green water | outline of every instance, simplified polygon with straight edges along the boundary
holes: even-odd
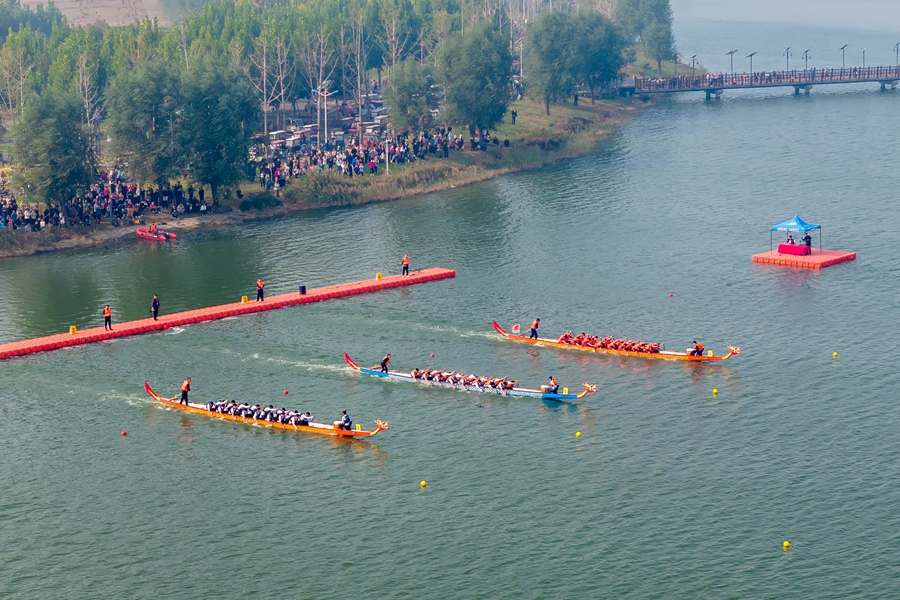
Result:
[[[898,582],[897,329],[898,227],[896,203],[900,95],[849,87],[797,99],[784,94],[731,95],[718,104],[687,97],[644,110],[591,157],[428,197],[184,235],[172,247],[133,243],[0,262],[0,342],[98,324],[102,304],[111,303],[119,320],[145,317],[153,292],[172,311],[236,300],[261,276],[270,294],[395,272],[405,251],[417,266],[457,268],[457,279],[211,323],[0,363],[0,598],[342,598],[668,598],[891,598]],[[178,414],[152,403],[141,390],[143,380],[171,395],[185,376],[193,377],[192,400],[228,397],[302,408],[328,421],[347,409],[358,424],[387,419],[392,428],[369,441],[319,439]],[[658,340],[677,350],[698,338],[719,354],[729,344],[744,346],[744,355],[716,366],[586,356],[512,344],[491,334],[490,320],[525,324],[538,315],[548,335],[572,329]],[[569,388],[595,382],[601,389],[578,406],[459,393],[363,378],[342,364],[344,350],[365,365],[391,351],[397,368],[439,366],[514,378],[536,386],[552,374]],[[858,251],[859,260],[814,273],[753,266],[749,255],[769,249],[768,226],[797,214],[824,225],[825,247]]]

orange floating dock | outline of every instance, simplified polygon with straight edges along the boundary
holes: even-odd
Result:
[[[0,360],[68,347],[166,330],[172,327],[197,323],[293,306],[362,294],[455,277],[456,271],[439,268],[432,268],[413,272],[407,277],[398,275],[313,289],[304,294],[297,292],[269,297],[263,302],[248,301],[192,310],[161,316],[155,321],[151,318],[114,324],[114,331],[104,331],[103,327],[90,328],[73,334],[60,334],[0,345]]]
[[[812,249],[812,253],[808,255],[797,255],[781,254],[775,250],[751,256],[753,263],[808,269],[819,269],[840,263],[856,259],[856,252]]]

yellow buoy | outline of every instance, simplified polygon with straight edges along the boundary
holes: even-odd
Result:
[[[245,304],[246,304],[250,301],[249,300],[247,295],[243,295],[241,299],[241,302]]]
[[[833,352],[833,355],[832,355],[834,359],[838,358],[838,352],[834,351],[836,352]]]
[[[77,328],[75,325],[71,325],[69,330],[71,335],[76,335],[77,333]]]
[[[420,483],[420,485],[423,489],[426,488],[427,484],[428,483],[424,480],[423,479]]]
[[[575,435],[577,437],[575,438],[580,438],[582,435],[580,431],[577,431]]]
[[[783,548],[786,552],[788,550],[790,546],[790,542],[786,540],[783,543]]]
[[[377,272],[376,275],[376,280],[382,280],[382,274],[381,272]]]
[[[719,389],[715,388],[712,390],[712,394],[715,396],[717,396],[718,392],[718,390]]]

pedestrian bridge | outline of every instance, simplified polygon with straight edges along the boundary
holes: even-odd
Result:
[[[753,89],[783,87],[793,87],[797,96],[802,92],[808,95],[813,86],[842,84],[877,83],[882,91],[888,88],[895,90],[900,82],[900,66],[874,66],[827,69],[815,69],[727,74],[710,74],[687,76],[676,76],[665,78],[638,78],[622,80],[619,86],[619,93],[624,96],[637,94],[641,95],[689,92],[706,92],[707,99],[720,97],[726,89]]]

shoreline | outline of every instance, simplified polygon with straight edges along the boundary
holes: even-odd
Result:
[[[619,127],[629,121],[641,102],[598,100],[594,107],[586,97],[579,107],[571,104],[553,105],[549,116],[544,115],[540,103],[524,100],[510,104],[519,114],[517,125],[503,123],[493,133],[496,140],[510,139],[510,147],[489,146],[486,152],[452,151],[448,159],[439,159],[430,155],[425,161],[394,167],[390,174],[349,178],[329,171],[309,174],[293,180],[277,200],[271,192],[245,191],[245,200],[261,202],[264,208],[243,211],[234,206],[225,205],[223,212],[208,215],[173,218],[165,213],[146,219],[177,233],[199,229],[225,227],[251,221],[276,218],[310,210],[356,206],[379,202],[388,202],[483,182],[506,174],[540,169],[560,161],[587,155]],[[0,258],[27,256],[62,250],[72,250],[135,239],[136,225],[114,228],[107,224],[89,228],[46,229],[40,232],[0,231]],[[247,182],[246,187],[256,186],[253,182]]]

